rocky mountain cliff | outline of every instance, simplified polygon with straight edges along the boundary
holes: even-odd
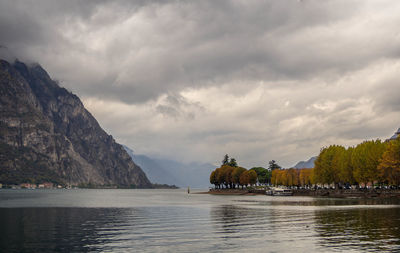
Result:
[[[18,61],[12,64],[0,59],[0,183],[11,183],[51,181],[57,183],[72,184],[117,185],[127,187],[151,187],[151,184],[143,171],[132,160],[123,147],[119,144],[101,128],[95,118],[86,110],[78,97],[60,86],[48,76],[45,70],[38,65],[28,65]]]

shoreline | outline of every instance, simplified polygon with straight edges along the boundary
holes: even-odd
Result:
[[[317,197],[330,198],[400,198],[400,189],[395,189],[391,190],[385,189],[353,189],[345,190],[323,189],[314,190],[302,189],[293,189],[293,196]],[[201,194],[224,195],[242,195],[247,196],[262,195],[266,195],[265,190],[229,189],[212,189],[207,192],[199,192],[194,194]]]
[[[202,192],[192,193],[195,194],[203,194],[222,195],[246,195],[250,196],[257,195],[265,195],[265,191],[259,192],[249,192],[248,190],[244,189],[243,190],[239,189],[213,189],[206,192]]]

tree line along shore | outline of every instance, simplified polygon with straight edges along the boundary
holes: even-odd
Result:
[[[293,168],[287,169],[283,169],[273,160],[269,162],[268,168],[259,167],[255,167],[248,170],[239,166],[234,158],[229,159],[228,155],[225,156],[220,167],[211,172],[210,179],[210,183],[215,185],[214,192],[223,190],[230,191],[233,189],[248,189],[253,190],[258,187],[263,186],[281,186],[295,189],[299,195],[329,195],[329,192],[339,194],[338,190],[345,192],[350,196],[356,191],[364,192],[368,191],[383,192],[398,192],[400,184],[400,136],[396,139],[382,142],[380,139],[375,140],[365,141],[355,146],[346,148],[339,145],[332,145],[322,148],[315,162],[314,168],[299,169]]]

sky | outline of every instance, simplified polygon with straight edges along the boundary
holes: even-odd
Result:
[[[353,146],[365,140],[389,138],[400,126],[400,28],[400,0],[327,0],[207,1],[108,1],[0,0],[0,56],[4,58],[16,57],[22,61],[39,63],[61,85],[79,96],[88,110],[93,114],[103,128],[119,142],[132,148],[135,153],[185,162],[197,161],[218,164],[226,153],[235,158],[243,167],[266,166],[271,159],[276,160],[282,167],[289,167],[318,154],[322,147],[334,144]]]

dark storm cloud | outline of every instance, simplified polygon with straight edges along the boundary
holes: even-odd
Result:
[[[0,14],[1,43],[14,50],[19,57],[39,61],[47,67],[70,88],[83,95],[95,95],[112,99],[118,99],[128,103],[141,103],[170,91],[177,92],[188,87],[201,87],[238,80],[248,81],[263,80],[307,79],[328,72],[341,73],[363,67],[378,56],[389,57],[397,47],[382,47],[380,51],[367,51],[376,44],[379,48],[381,41],[365,42],[371,45],[359,44],[359,39],[354,40],[341,30],[346,28],[346,21],[355,17],[364,7],[355,1],[287,1],[280,1],[90,1],[2,1]],[[78,74],[82,79],[72,78]]]

